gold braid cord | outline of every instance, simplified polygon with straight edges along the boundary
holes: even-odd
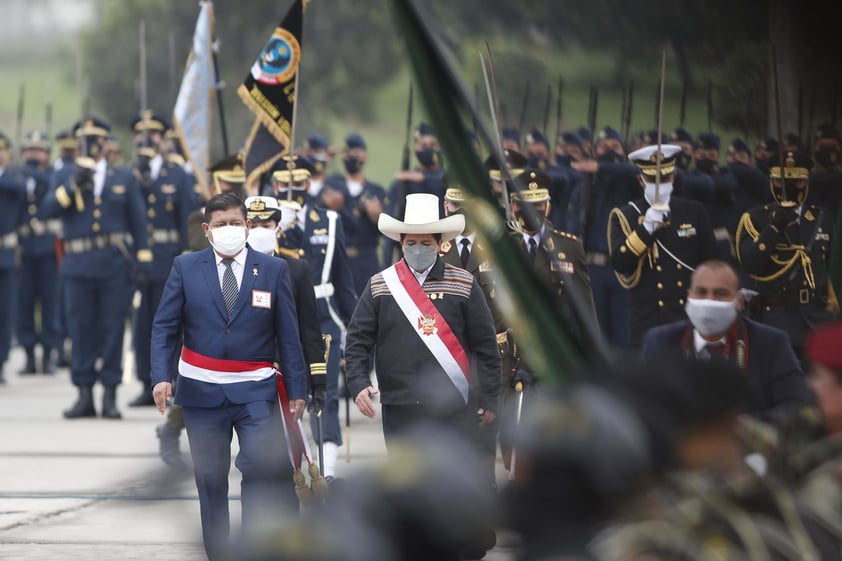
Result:
[[[612,231],[611,222],[612,217],[616,216],[623,232],[627,240],[633,231],[628,221],[622,212],[618,208],[614,208],[610,213],[607,232],[609,255],[613,253]],[[638,284],[640,280],[644,260],[644,256],[650,252],[643,253],[645,254],[640,254],[635,272],[629,276],[621,274],[615,270],[615,274],[619,282],[624,288],[629,289],[635,288]]]
[[[773,255],[771,259],[774,264],[780,267],[775,273],[767,276],[756,275],[752,274],[751,277],[760,282],[771,282],[782,276],[799,262],[804,272],[805,277],[811,289],[815,289],[815,281],[810,257],[806,251],[806,246],[793,244],[776,244],[775,250],[779,252],[793,251],[791,258],[781,259]],[[739,249],[744,229],[756,244],[760,234],[750,219],[749,213],[744,213],[737,228],[736,240],[738,260],[742,263],[742,257]]]

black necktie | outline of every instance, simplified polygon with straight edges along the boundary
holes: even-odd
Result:
[[[703,349],[700,354],[701,357],[705,359],[718,358],[722,358],[723,343],[719,342],[715,343],[709,343],[705,344]]]
[[[534,238],[530,237],[529,240],[529,246],[528,253],[529,251],[530,264],[534,263],[537,252],[537,244]]]
[[[223,275],[222,288],[223,296],[228,316],[230,316],[238,297],[239,290],[237,284],[235,275],[232,268],[233,258],[224,258],[221,262],[225,265],[226,269]]]
[[[463,268],[466,268],[469,257],[469,250],[468,248],[471,241],[467,238],[463,238],[461,241],[462,248],[460,252],[460,258]]]

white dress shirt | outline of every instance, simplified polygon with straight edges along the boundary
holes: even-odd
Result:
[[[159,174],[164,162],[162,155],[158,154],[150,160],[150,176],[153,181],[158,179]]]
[[[725,346],[726,341],[726,337],[723,337],[717,341],[708,341],[704,339],[698,331],[695,329],[693,330],[694,340],[694,346],[697,357],[704,350],[706,345],[711,344],[715,344],[720,343]]]
[[[234,261],[231,266],[237,282],[238,290],[241,286],[245,267],[247,248],[244,248],[240,253],[233,257]],[[223,257],[214,252],[220,285],[221,289],[223,285],[223,276],[226,270],[226,266],[222,263]]]
[[[93,193],[95,197],[101,197],[106,178],[107,168],[107,160],[104,158],[96,162],[94,169],[94,177],[93,175],[94,189]]]
[[[454,245],[457,249],[457,253],[461,255],[461,248],[463,247],[462,240],[467,239],[469,243],[467,244],[469,255],[473,250],[474,241],[476,237],[476,233],[472,232],[466,236],[464,235],[459,235],[454,239]]]

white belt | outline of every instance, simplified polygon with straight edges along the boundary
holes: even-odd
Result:
[[[180,235],[178,230],[170,229],[165,230],[154,230],[151,235],[153,242],[163,244],[166,243],[178,243],[180,240]]]
[[[335,291],[334,287],[332,283],[325,283],[314,286],[314,290],[316,299],[328,298],[334,295]]]
[[[18,236],[17,232],[13,231],[1,236],[0,239],[0,249],[11,249],[15,248],[18,244]]]

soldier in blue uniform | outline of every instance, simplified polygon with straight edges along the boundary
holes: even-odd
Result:
[[[323,335],[331,337],[327,365],[327,397],[321,421],[323,431],[324,455],[323,466],[325,478],[334,476],[337,451],[342,442],[338,413],[338,388],[341,348],[345,329],[356,305],[354,281],[345,251],[345,236],[341,217],[334,211],[316,208],[307,203],[307,190],[313,164],[303,157],[285,157],[284,161],[288,167],[274,172],[272,178],[276,198],[294,201],[300,206],[295,222],[284,231],[279,241],[279,251],[284,254],[295,252],[308,263],[317,300],[319,317]],[[311,425],[314,438],[319,439],[319,424],[315,415],[311,415]]]
[[[188,217],[193,207],[193,195],[189,178],[181,167],[166,161],[160,149],[164,134],[170,127],[169,123],[161,117],[146,111],[131,122],[136,150],[133,172],[141,187],[141,192],[146,206],[147,226],[147,239],[153,255],[151,267],[146,283],[139,288],[140,302],[134,313],[132,330],[136,377],[143,385],[143,391],[128,405],[133,406],[154,406],[154,400],[152,395],[150,345],[153,320],[175,257],[188,250]]]
[[[56,330],[58,334],[57,367],[67,368],[71,366],[70,357],[67,344],[69,339],[65,314],[63,284],[60,270],[61,258],[62,260],[60,238],[57,243],[57,259],[59,268],[57,283],[56,309],[55,313],[56,321]],[[58,151],[58,158],[53,162],[49,186],[51,190],[57,183],[58,174],[66,174],[71,169],[77,153],[77,144],[72,129],[66,129],[57,133],[55,137],[55,147]]]
[[[343,159],[344,175],[332,175],[326,181],[321,198],[324,207],[336,211],[340,214],[346,238],[346,253],[353,274],[356,294],[361,294],[371,276],[382,269],[378,257],[378,247],[382,239],[377,227],[378,217],[384,211],[385,191],[380,185],[370,181],[365,177],[363,169],[368,159],[366,143],[361,135],[354,133],[348,135],[345,140],[345,151]]]
[[[26,177],[26,205],[22,210],[18,232],[20,239],[20,259],[17,318],[17,338],[26,353],[26,362],[21,374],[37,374],[35,346],[40,343],[42,350],[41,372],[52,375],[57,367],[55,350],[60,344],[56,311],[56,302],[58,295],[58,269],[56,257],[56,237],[61,232],[61,222],[56,218],[44,219],[41,208],[49,190],[50,172],[50,141],[44,132],[32,131],[26,137],[21,147],[24,164],[23,171]],[[40,324],[40,332],[35,328]],[[37,310],[40,317],[36,320]]]
[[[583,175],[571,166],[573,162],[583,161],[586,153],[580,137],[575,133],[563,133],[562,138],[565,155],[556,158],[555,163],[550,161],[549,140],[536,128],[526,137],[526,155],[528,159],[528,167],[545,173],[551,178],[550,193],[550,206],[548,218],[556,230],[575,232],[579,230],[579,209],[576,203],[578,192],[582,189]]]
[[[390,215],[400,214],[395,218],[402,219],[403,211],[398,205],[404,204],[406,194],[421,193],[435,194],[442,201],[447,187],[444,182],[444,170],[440,145],[434,129],[426,123],[420,123],[416,129],[414,151],[419,166],[412,170],[401,171],[397,173],[388,190],[387,211]],[[440,210],[440,216],[444,215],[443,206]]]
[[[65,286],[65,301],[68,330],[72,343],[71,380],[79,389],[79,399],[63,414],[68,419],[97,416],[93,398],[93,386],[98,379],[104,387],[101,415],[106,418],[119,419],[121,414],[116,405],[116,389],[122,379],[122,360],[125,323],[136,282],[148,276],[153,254],[149,249],[144,205],[140,187],[130,169],[110,167],[104,158],[103,147],[111,127],[103,121],[95,118],[85,118],[74,127],[75,135],[80,142],[80,154],[67,174],[57,174],[58,183],[47,197],[44,207],[45,216],[60,217],[63,225],[63,252],[62,275]],[[102,369],[96,370],[96,361],[102,357]]]
[[[0,215],[0,383],[5,383],[3,368],[10,351],[15,288],[15,249],[18,244],[17,228],[25,198],[25,184],[26,178],[23,170],[12,165],[11,141],[0,131],[0,207],[2,211]]]

